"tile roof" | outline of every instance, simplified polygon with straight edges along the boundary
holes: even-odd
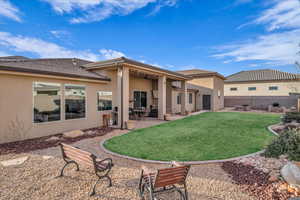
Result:
[[[7,57],[0,57],[0,70],[23,72],[33,73],[40,74],[53,75],[70,77],[79,78],[84,78],[98,80],[104,80],[108,81],[110,79],[105,76],[95,72],[90,72],[81,66],[92,62],[85,60],[73,58],[60,58],[38,59],[18,58],[11,58],[11,60],[8,60]]]
[[[18,60],[22,60],[29,59],[29,58],[22,56],[3,56],[5,57],[0,57],[0,61],[9,61]]]
[[[218,76],[220,78],[224,79],[226,78],[222,75],[216,72],[210,71],[199,69],[190,69],[192,70],[188,70],[176,71],[179,73],[187,76],[193,78],[201,77]]]
[[[278,70],[266,69],[262,69],[264,70],[259,70],[243,71],[233,74],[227,77],[226,76],[227,80],[225,82],[229,83],[230,82],[246,82],[265,81],[270,81],[289,80],[299,80],[300,76],[299,74],[295,74],[286,72],[283,72]]]

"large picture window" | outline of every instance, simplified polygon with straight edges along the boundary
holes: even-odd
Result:
[[[61,86],[60,84],[52,83],[34,82],[33,85],[33,89],[34,111],[34,123],[39,123],[46,122],[57,121],[61,120]]]
[[[139,91],[134,91],[134,108],[146,108],[147,106],[147,92]]]
[[[98,98],[98,111],[112,110],[112,92],[103,91],[99,91],[97,94]]]
[[[66,120],[71,119],[85,118],[86,114],[86,95],[85,86],[80,85],[66,84],[65,87],[65,118]]]

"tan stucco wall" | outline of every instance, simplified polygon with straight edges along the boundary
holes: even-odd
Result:
[[[214,85],[213,92],[214,96],[213,99],[213,110],[216,111],[224,108],[224,80],[217,77],[214,77]]]
[[[182,92],[175,90],[173,90],[172,93],[172,112],[173,114],[178,113],[182,112],[181,111],[181,104],[177,104],[177,96]],[[187,92],[187,104],[186,109],[187,111],[192,112],[196,111],[195,108],[195,92]],[[191,105],[189,102],[189,93],[191,93],[193,97],[193,100]]]
[[[213,112],[221,109],[224,108],[224,80],[218,77],[214,76],[212,77],[195,78],[193,79],[188,81],[188,83],[189,83],[203,87],[203,90],[200,91],[199,102],[201,106],[202,104],[202,96],[205,94],[212,95],[212,101],[211,103]],[[202,110],[202,105],[201,108]]]
[[[248,83],[247,83],[225,84],[225,96],[289,96],[289,92],[290,93],[300,92],[300,82],[285,82],[281,81],[279,82],[268,82]],[[270,85],[271,86],[278,86],[278,90],[272,90],[274,91],[269,90]],[[248,91],[248,87],[256,87],[256,91]],[[237,88],[237,91],[230,91],[230,88]]]
[[[0,121],[0,143],[50,135],[72,130],[77,129],[85,129],[100,126],[102,122],[102,115],[104,112],[97,111],[97,91],[111,91],[111,85],[102,83],[92,83],[77,81],[64,80],[45,78],[31,77],[27,77],[11,75],[4,75],[0,74],[0,114],[1,112]],[[33,81],[43,82],[47,82],[65,84],[77,84],[86,86],[86,101],[87,107],[85,119],[63,120],[54,122],[38,123],[40,124],[33,123]],[[64,105],[62,102],[62,108]]]

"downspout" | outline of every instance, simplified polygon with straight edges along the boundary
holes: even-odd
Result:
[[[197,112],[197,97],[199,92],[198,89],[195,93],[195,112]]]
[[[124,73],[124,69],[122,65],[122,71],[121,75],[122,73],[121,80],[121,109],[120,107],[121,111],[121,129],[123,130],[124,129],[123,116],[123,99],[124,101],[123,92],[123,85]]]

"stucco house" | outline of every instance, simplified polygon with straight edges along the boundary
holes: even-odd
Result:
[[[274,103],[278,103],[283,106],[288,107],[292,107],[297,105],[297,100],[300,94],[300,75],[298,74],[290,73],[277,70],[267,69],[260,70],[242,71],[231,75],[226,78],[224,87],[225,91],[225,106],[229,107],[246,104],[256,108],[262,109],[266,109],[270,105]]]
[[[216,111],[224,107],[223,83],[225,78],[218,73],[200,70],[181,71],[177,72],[167,70],[125,58],[120,58],[98,62],[92,62],[80,59],[70,58],[31,59],[20,56],[10,56],[8,57],[0,57],[0,111],[1,115],[0,126],[0,143],[45,136],[64,132],[76,129],[84,129],[101,126],[103,114],[111,113],[115,118],[116,126],[126,129],[126,124],[130,118],[131,110],[137,108],[143,108],[146,115],[163,119],[166,114],[184,114],[205,109]]]

